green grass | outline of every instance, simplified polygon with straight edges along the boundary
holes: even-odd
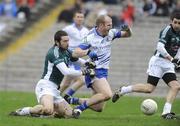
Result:
[[[0,126],[180,126],[180,121],[178,120],[164,120],[160,117],[164,102],[165,102],[164,99],[160,98],[152,98],[157,101],[158,105],[159,108],[157,113],[151,116],[147,116],[142,114],[140,110],[140,103],[146,98],[144,97],[128,97],[126,96],[124,97],[116,103],[114,104],[109,101],[106,105],[106,107],[104,111],[100,113],[94,112],[90,110],[85,111],[81,116],[80,119],[60,119],[46,118],[24,117],[18,117],[8,116],[8,113],[20,107],[27,106],[31,106],[35,104],[36,104],[36,99],[34,94],[32,93],[16,92],[2,92],[1,90],[0,95]],[[176,99],[176,100],[173,105],[173,111],[177,113],[180,113],[180,99]]]

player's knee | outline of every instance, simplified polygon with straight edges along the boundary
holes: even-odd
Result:
[[[148,88],[150,87],[146,88],[145,94],[146,93],[151,93],[155,90],[152,88]]]
[[[170,88],[173,90],[180,90],[180,85],[176,85]]]
[[[104,104],[100,103],[102,104],[97,104],[90,108],[97,112],[102,112],[104,109]]]
[[[153,91],[153,89],[149,88],[146,90],[146,93],[152,93]]]
[[[152,93],[154,91],[155,87],[149,84],[150,85],[146,85],[148,86],[145,88],[145,93]]]
[[[106,93],[104,94],[105,100],[107,100],[111,99],[113,94],[111,93],[113,92],[108,92],[110,93]]]
[[[103,110],[102,106],[101,108],[96,108],[95,111],[98,112],[102,112]]]

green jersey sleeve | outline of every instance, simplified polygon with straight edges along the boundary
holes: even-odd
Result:
[[[159,38],[159,42],[166,44],[169,40],[170,36],[170,26],[168,26],[160,32]]]
[[[65,62],[63,57],[62,56],[59,52],[58,49],[54,48],[54,49],[49,51],[47,56],[49,61],[54,64],[56,65],[62,62]]]

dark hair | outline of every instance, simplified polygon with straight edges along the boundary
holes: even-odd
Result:
[[[61,37],[64,36],[68,36],[68,35],[65,31],[61,30],[60,30],[56,32],[54,36],[54,42],[60,42],[61,41]]]
[[[78,10],[77,10],[73,12],[73,17],[75,17],[77,13],[83,14],[84,16],[84,13],[82,11]]]
[[[105,15],[100,15],[102,16],[97,17],[96,22],[96,26],[100,26],[98,25],[103,24],[105,23]]]
[[[170,17],[172,21],[174,18],[179,19],[180,19],[180,11],[175,11],[171,14],[171,17]]]

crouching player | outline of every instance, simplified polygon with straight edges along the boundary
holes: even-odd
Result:
[[[33,107],[26,107],[22,108],[10,113],[10,115],[16,115],[20,116],[29,115],[41,116],[43,115],[47,116],[51,116],[55,114],[61,117],[69,118],[74,117],[73,114],[74,116],[73,108],[60,96],[60,92],[58,89],[58,87],[62,80],[64,76],[65,75],[72,76],[91,75],[91,76],[95,74],[94,70],[92,69],[87,69],[79,70],[79,71],[69,68],[68,69],[68,65],[69,61],[74,61],[78,62],[82,65],[86,63],[87,64],[85,60],[79,58],[79,59],[72,56],[72,52],[68,50],[68,46],[69,38],[66,32],[61,30],[55,33],[54,38],[55,44],[49,50],[47,54],[45,59],[44,70],[42,77],[37,84],[35,90],[36,96],[39,104]]]

